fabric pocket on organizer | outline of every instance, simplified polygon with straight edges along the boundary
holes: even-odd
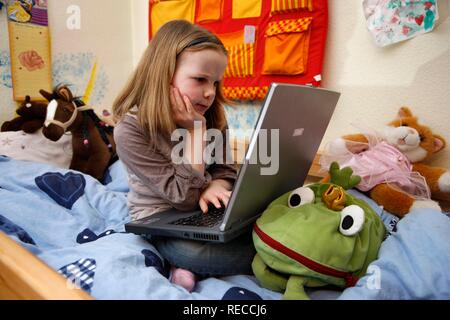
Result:
[[[208,22],[217,21],[221,20],[222,16],[222,7],[223,1],[221,0],[199,0],[198,3],[198,11],[196,20],[198,23],[203,22]]]
[[[305,73],[307,69],[312,17],[307,18],[284,20],[269,23],[265,33],[265,42],[264,61],[262,74],[296,75]]]
[[[246,26],[244,30],[225,34],[219,34],[218,36],[223,43],[228,53],[228,63],[224,77],[248,77],[254,75],[255,45],[254,41],[256,30],[255,26]],[[251,34],[250,38],[245,35]]]
[[[313,9],[313,0],[272,0],[271,3],[271,12],[270,10],[271,15],[276,14],[280,14],[299,10],[303,10],[308,9],[306,10],[312,11]]]
[[[166,0],[162,1],[158,0],[151,0],[152,6],[150,19],[152,35],[154,35],[161,26],[167,22],[173,20],[179,19],[186,20],[193,23],[195,14],[195,0]]]
[[[232,3],[232,19],[252,18],[259,17],[261,16],[262,8],[262,0],[233,0]]]

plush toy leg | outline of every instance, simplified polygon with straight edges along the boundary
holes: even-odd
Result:
[[[287,279],[280,274],[276,273],[266,265],[258,254],[256,254],[253,260],[252,265],[252,269],[256,277],[262,286],[268,289],[279,292],[284,292],[287,284]]]
[[[413,164],[413,170],[419,172],[426,180],[428,185],[429,185],[432,196],[432,198],[442,200],[450,201],[450,172],[444,168],[438,167],[432,167],[427,165],[421,164]]]
[[[307,295],[304,290],[304,286],[307,282],[305,278],[300,276],[292,275],[289,279],[287,283],[285,294],[283,295],[283,299],[288,300],[308,300],[310,299]]]
[[[399,217],[402,217],[409,212],[414,202],[414,198],[402,191],[391,186],[387,184],[380,184],[371,189],[370,193],[370,197],[378,204],[384,207],[385,210]]]
[[[26,122],[22,125],[22,127],[23,131],[27,133],[33,133],[35,132],[43,126],[43,120],[31,120]]]
[[[419,200],[415,199],[411,196],[392,186],[386,184],[382,184],[375,187],[370,191],[370,195],[372,199],[380,205],[384,207],[385,210],[401,218],[415,208],[428,208],[433,209],[438,211],[442,211],[438,203],[432,200]]]
[[[1,132],[10,131],[20,131],[22,126],[24,122],[24,119],[21,117],[17,117],[10,121],[5,121],[2,125],[0,130]]]

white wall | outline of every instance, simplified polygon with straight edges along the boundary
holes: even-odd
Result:
[[[132,0],[132,8],[131,12],[132,16],[132,27],[133,33],[132,32],[133,49],[133,66],[136,66],[140,59],[142,54],[145,50],[148,44],[149,37],[148,30],[148,26],[149,4],[148,0]]]
[[[55,86],[58,82],[70,83],[76,95],[82,95],[88,82],[92,65],[97,61],[97,78],[93,93],[92,103],[97,111],[109,110],[118,92],[122,88],[129,76],[134,65],[134,52],[139,51],[142,46],[146,45],[146,8],[142,8],[146,0],[50,0],[48,4],[48,14],[51,39],[53,74],[53,81]],[[1,105],[0,116],[0,122],[11,119],[14,115],[16,105],[12,99],[12,89],[0,82]],[[5,8],[0,13],[0,54],[9,55],[8,40]],[[66,10],[71,6],[78,6],[81,24],[79,29],[68,29],[67,20],[73,15]],[[7,76],[6,67],[1,67],[0,76]],[[132,36],[139,33],[139,37]],[[139,29],[143,29],[141,33]]]
[[[366,28],[361,1],[329,0],[329,30],[323,72],[323,86],[343,92],[321,147],[329,140],[344,134],[358,132],[350,123],[374,127],[378,127],[390,121],[394,118],[399,107],[403,105],[409,106],[422,122],[436,132],[445,137],[449,144],[446,149],[434,157],[433,164],[450,167],[450,18],[450,1],[438,0],[439,19],[435,28],[432,32],[381,49],[375,45],[370,34]]]
[[[92,52],[95,56],[99,66],[104,68],[108,81],[107,92],[98,109],[103,108],[110,108],[115,97],[124,84],[131,70],[133,58],[132,53],[133,44],[132,33],[132,1],[112,0],[54,0],[48,2],[49,22],[52,38],[52,50],[53,56],[60,53]],[[70,14],[66,13],[67,8],[72,5],[80,6],[81,28],[77,30],[69,30],[65,24]]]

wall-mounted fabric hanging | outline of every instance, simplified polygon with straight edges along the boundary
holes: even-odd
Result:
[[[224,80],[224,93],[227,98],[237,100],[260,100],[264,98],[271,83],[277,82],[303,84],[320,86],[328,20],[328,5],[327,0],[173,0],[150,0],[150,18],[149,29],[150,39],[163,23],[175,19],[184,19],[200,25],[213,32],[221,39],[229,53],[229,61]]]
[[[7,13],[12,75],[14,101],[23,101],[28,94],[34,100],[44,99],[39,93],[40,88],[51,92],[52,84],[51,60],[50,35],[48,25],[47,4],[47,0],[6,0]]]

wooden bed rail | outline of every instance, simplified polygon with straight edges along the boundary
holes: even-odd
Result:
[[[230,145],[232,153],[233,159],[238,165],[241,165],[244,158],[247,146],[249,142],[246,140],[234,139],[230,139]],[[326,174],[326,172],[320,170],[321,167],[319,162],[320,156],[320,152],[316,154],[311,167],[308,173],[307,181],[313,181],[322,179]]]
[[[34,255],[6,235],[0,231],[0,300],[11,300],[16,299],[25,300],[90,300],[93,298],[84,291],[73,286],[62,276],[48,266]]]

